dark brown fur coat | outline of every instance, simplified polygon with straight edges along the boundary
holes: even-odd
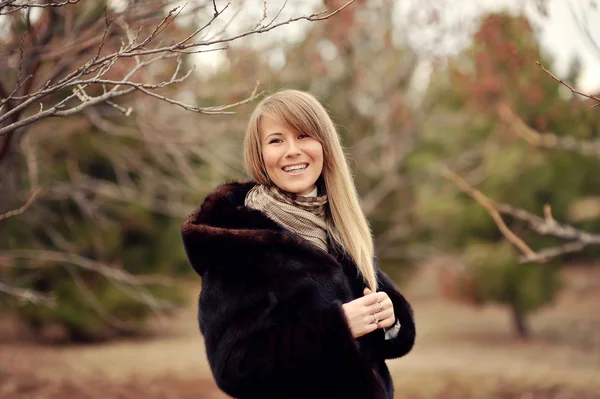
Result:
[[[225,183],[209,195],[198,210],[191,215],[182,227],[183,242],[191,265],[202,278],[198,317],[201,332],[205,339],[206,352],[216,383],[227,394],[240,399],[327,398],[385,399],[393,397],[392,381],[384,360],[403,356],[411,350],[415,339],[415,329],[411,307],[385,274],[378,270],[380,289],[388,294],[394,305],[396,317],[401,322],[401,331],[395,339],[385,341],[383,330],[379,329],[358,339],[353,338],[340,305],[361,296],[364,284],[353,262],[337,247],[327,253],[274,222],[262,213],[244,206],[245,195],[255,183]]]

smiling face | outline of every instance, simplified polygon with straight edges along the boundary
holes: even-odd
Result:
[[[316,139],[301,132],[296,131],[268,115],[262,115],[260,122],[260,136],[262,156],[265,168],[272,182],[281,190],[299,195],[306,195],[314,189],[317,180],[320,176],[323,169],[323,147]]]

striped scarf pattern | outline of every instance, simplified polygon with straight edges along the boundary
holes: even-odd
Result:
[[[328,250],[326,212],[327,194],[315,197],[308,197],[284,192],[275,186],[267,186],[258,184],[248,192],[245,201],[245,205],[250,208],[261,211],[274,221],[291,231],[298,234],[318,247],[327,252]]]

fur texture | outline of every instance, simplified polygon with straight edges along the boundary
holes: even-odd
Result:
[[[183,241],[191,265],[202,278],[198,317],[201,332],[205,339],[206,353],[217,385],[227,394],[240,399],[302,398],[385,399],[393,397],[392,381],[384,360],[403,356],[411,350],[415,339],[415,328],[411,307],[385,274],[378,270],[380,289],[389,295],[394,305],[396,317],[401,323],[400,334],[394,339],[385,341],[383,331],[379,329],[358,339],[352,338],[341,305],[362,295],[364,284],[353,262],[337,247],[327,253],[269,219],[262,213],[244,206],[244,197],[255,182],[223,184],[207,197],[199,209],[188,218],[182,228]]]

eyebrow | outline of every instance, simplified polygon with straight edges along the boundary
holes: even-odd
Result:
[[[276,132],[272,133],[267,136],[266,136],[264,140],[266,140],[270,138],[268,137],[275,136],[283,136],[283,134],[279,132]]]

